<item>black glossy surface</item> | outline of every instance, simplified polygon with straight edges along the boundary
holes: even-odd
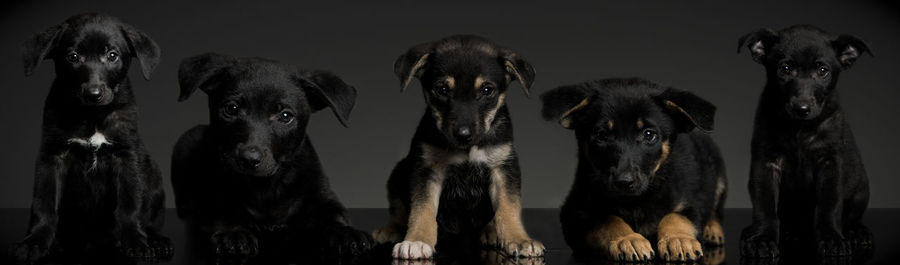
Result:
[[[738,250],[740,230],[750,223],[750,209],[727,209],[725,220],[726,244],[724,248],[705,250],[705,260],[698,264],[898,264],[900,255],[900,209],[869,209],[865,217],[865,223],[872,231],[875,236],[875,246],[872,253],[847,259],[818,260],[815,255],[800,253],[788,253],[776,263],[768,260],[741,260]],[[544,259],[521,259],[517,261],[499,257],[492,251],[478,251],[460,256],[449,256],[445,255],[434,262],[417,261],[413,262],[392,261],[389,257],[389,246],[382,246],[376,249],[371,259],[363,261],[326,262],[333,264],[462,264],[617,264],[601,258],[574,258],[562,238],[557,209],[525,209],[523,215],[526,227],[532,237],[543,242],[549,248]],[[186,226],[175,214],[171,208],[167,213],[167,222],[163,232],[173,240],[176,252],[171,260],[155,263],[141,262],[141,264],[217,264],[207,258],[202,251],[192,251],[187,247],[191,239]],[[6,248],[12,243],[21,240],[25,233],[28,216],[28,209],[0,209],[0,219],[3,223],[0,233],[0,246]],[[388,214],[387,209],[351,209],[350,214],[355,226],[361,229],[368,231],[387,222]],[[324,257],[310,257],[310,261],[318,261]],[[259,264],[268,264],[272,261],[263,261]],[[220,264],[233,263],[219,261]]]

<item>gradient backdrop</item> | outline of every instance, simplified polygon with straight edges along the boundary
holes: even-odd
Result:
[[[203,3],[180,1],[16,1],[8,1],[0,13],[0,138],[2,142],[0,165],[0,207],[30,207],[34,162],[39,144],[43,101],[54,75],[51,61],[44,61],[32,77],[24,77],[19,44],[32,34],[59,23],[71,15],[95,10],[113,15],[151,35],[162,48],[162,61],[149,82],[141,79],[138,65],[133,65],[131,76],[140,107],[140,133],[162,170],[170,194],[169,169],[172,146],[179,135],[191,126],[207,122],[206,96],[200,92],[184,103],[178,103],[177,67],[182,58],[209,51],[241,56],[262,56],[306,67],[332,70],[360,90],[349,129],[341,127],[329,111],[313,115],[309,133],[331,179],[332,186],[347,207],[387,207],[385,184],[392,166],[405,155],[415,127],[425,108],[418,82],[402,95],[392,71],[392,62],[412,45],[459,33],[479,34],[516,50],[535,66],[537,73],[533,96],[557,86],[598,78],[639,76],[696,93],[719,106],[714,135],[726,159],[730,184],[727,207],[750,207],[746,185],[749,171],[752,118],[764,81],[763,67],[753,62],[747,52],[735,53],[737,38],[761,27],[781,28],[800,23],[815,24],[833,33],[851,33],[869,42],[877,57],[863,56],[839,82],[843,103],[861,149],[872,187],[870,207],[900,207],[898,164],[900,97],[900,8],[891,2],[835,1],[784,2],[780,1],[727,1],[635,3],[529,2],[520,1],[498,2],[443,1],[387,3],[376,1],[350,1],[264,3],[260,1],[210,1]],[[516,83],[510,89],[508,98],[516,134],[515,145],[522,160],[524,207],[559,207],[575,175],[575,143],[573,133],[541,118],[539,97],[526,98]],[[167,206],[174,206],[170,195]]]

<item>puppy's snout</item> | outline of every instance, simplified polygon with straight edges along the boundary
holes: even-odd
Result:
[[[805,103],[801,103],[799,104],[794,104],[793,109],[794,113],[798,116],[801,117],[805,117],[809,115],[811,111],[810,105]]]
[[[240,155],[241,162],[244,167],[252,169],[255,169],[259,167],[261,163],[263,158],[263,154],[258,147],[248,147],[241,150]]]
[[[617,175],[613,181],[613,185],[615,185],[617,189],[625,190],[629,190],[633,187],[635,179],[633,174],[631,173],[624,173]]]
[[[101,101],[103,96],[102,93],[102,88],[99,86],[91,86],[89,87],[83,91],[83,96],[88,100],[94,102],[99,102]]]
[[[465,143],[469,143],[472,139],[472,133],[470,128],[468,127],[461,127],[457,129],[456,129],[454,133],[454,135],[458,142]]]

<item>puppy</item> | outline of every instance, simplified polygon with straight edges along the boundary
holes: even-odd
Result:
[[[868,203],[869,191],[867,176],[857,147],[840,105],[836,85],[841,72],[848,69],[862,53],[871,53],[867,44],[858,38],[848,35],[832,35],[812,26],[800,25],[777,31],[762,29],[740,37],[738,50],[747,47],[755,61],[765,67],[767,82],[760,99],[755,118],[752,142],[752,157],[749,187],[753,209],[753,224],[742,231],[741,252],[743,256],[772,257],[779,255],[779,238],[813,239],[820,256],[844,256],[851,253],[851,245],[871,245],[871,233],[860,222]]]
[[[505,104],[507,86],[517,79],[527,95],[534,78],[534,68],[524,59],[509,49],[499,46],[484,38],[470,35],[455,35],[436,41],[415,46],[396,60],[393,70],[401,82],[401,92],[415,77],[420,80],[427,107],[413,138],[408,155],[396,165],[388,181],[388,195],[391,219],[387,225],[372,232],[377,242],[399,242],[393,248],[393,257],[405,259],[431,258],[439,238],[449,247],[456,245],[484,244],[500,248],[505,254],[517,256],[542,256],[545,247],[528,236],[521,221],[520,174],[517,157],[512,145],[513,138],[509,112]]]
[[[30,75],[42,60],[51,59],[55,62],[56,76],[44,105],[41,145],[37,160],[31,217],[28,233],[23,242],[13,245],[11,252],[20,261],[35,261],[48,255],[50,249],[79,252],[89,245],[98,246],[113,244],[129,257],[150,258],[169,256],[173,253],[169,239],[159,234],[163,222],[164,200],[160,171],[151,159],[138,134],[137,108],[128,77],[128,72],[132,59],[137,59],[147,80],[159,61],[160,51],[155,42],[146,34],[110,16],[92,13],[72,16],[63,23],[36,34],[23,44],[23,56],[26,75]]]
[[[282,248],[289,253],[305,250],[319,250],[334,254],[360,254],[371,246],[369,234],[350,228],[346,212],[333,193],[306,131],[311,113],[330,108],[344,126],[355,103],[356,89],[329,72],[303,70],[273,61],[259,58],[237,58],[216,54],[204,54],[182,60],[179,71],[180,101],[186,100],[198,87],[208,95],[210,124],[196,126],[183,134],[174,148],[172,174],[177,210],[180,217],[208,232],[215,253],[251,257],[262,251]]]
[[[607,79],[560,87],[542,94],[543,117],[548,120],[558,120],[563,127],[575,131],[578,148],[578,162],[575,181],[560,213],[565,240],[576,253],[602,253],[617,261],[650,261],[657,255],[667,261],[683,261],[696,260],[703,256],[701,241],[716,245],[724,244],[724,234],[721,226],[726,188],[726,180],[724,163],[717,146],[705,132],[712,131],[715,109],[713,105],[689,92],[660,86],[645,80],[636,79]]]

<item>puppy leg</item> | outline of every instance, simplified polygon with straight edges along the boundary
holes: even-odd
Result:
[[[650,261],[656,254],[653,250],[650,242],[640,234],[635,232],[623,219],[617,216],[608,216],[606,220],[589,231],[586,237],[587,245],[591,248],[605,252],[610,258],[619,261]]]
[[[749,257],[775,257],[779,255],[778,240],[780,226],[776,211],[779,198],[779,190],[784,164],[784,158],[757,158],[755,153],[752,159],[749,187],[753,211],[753,223],[742,231],[740,245],[741,255]]]
[[[814,225],[816,233],[816,239],[820,256],[846,256],[850,254],[850,241],[846,239],[842,233],[843,227],[842,223],[844,199],[841,192],[844,186],[839,158],[830,158],[825,160],[820,164],[821,168],[816,179],[816,203]]]
[[[14,244],[10,250],[10,254],[20,261],[33,262],[47,255],[51,246],[55,240],[58,218],[57,208],[62,195],[63,179],[63,174],[68,171],[65,161],[66,154],[48,156],[41,156],[36,168],[31,216],[28,233],[22,242]]]
[[[695,224],[685,216],[679,213],[670,213],[663,217],[659,224],[658,231],[658,239],[657,248],[662,258],[668,261],[688,261],[697,260],[703,256],[702,247],[697,239],[697,230]]]
[[[441,177],[431,178],[420,188],[413,189],[413,193],[411,207],[409,216],[407,233],[403,241],[395,245],[392,254],[394,258],[407,259],[426,259],[431,258],[434,252],[434,247],[437,242],[437,213],[442,186]]]
[[[153,251],[149,245],[147,235],[141,227],[140,220],[144,202],[142,194],[146,192],[146,180],[139,175],[137,156],[135,153],[128,151],[115,154],[112,159],[113,175],[115,178],[116,207],[113,214],[116,222],[113,232],[117,239],[117,245],[122,252],[127,256],[133,258],[147,258],[152,257]]]
[[[490,245],[496,246],[503,250],[507,255],[529,257],[542,256],[544,252],[545,248],[541,242],[532,239],[528,236],[524,228],[521,218],[521,207],[519,194],[511,192],[507,185],[505,172],[499,168],[492,169],[492,177],[490,193],[495,212],[494,218],[489,224],[486,232],[482,238],[483,243]]]
[[[215,225],[210,240],[211,240],[211,244],[214,249],[215,254],[222,256],[231,256],[252,257],[257,255],[259,251],[259,243],[256,236],[244,227],[220,223]]]
[[[372,232],[372,236],[377,243],[386,243],[399,242],[403,239],[403,235],[401,234],[406,228],[405,222],[409,219],[408,208],[402,201],[395,199],[390,201],[389,211],[391,216],[389,223],[380,228],[376,229]]]
[[[707,223],[704,227],[704,238],[705,242],[711,245],[715,246],[719,246],[724,245],[724,231],[720,223],[716,217],[712,217]]]

